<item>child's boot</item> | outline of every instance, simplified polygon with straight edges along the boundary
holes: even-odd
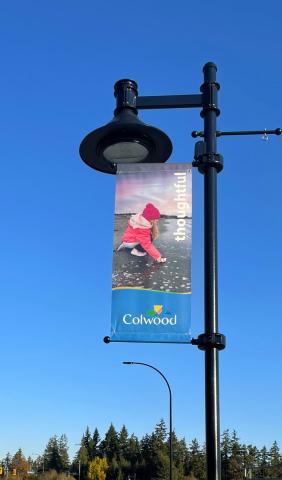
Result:
[[[141,256],[139,257],[144,256],[146,255],[146,252],[141,252],[139,251],[135,248],[134,248],[131,250],[131,254],[135,256]]]

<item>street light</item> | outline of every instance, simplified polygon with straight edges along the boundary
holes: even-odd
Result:
[[[161,375],[161,376],[164,380],[168,388],[169,394],[169,448],[170,468],[169,479],[172,480],[172,459],[173,455],[172,448],[172,395],[171,388],[168,381],[162,372],[155,367],[149,364],[141,362],[127,361],[123,361],[123,364],[130,365],[141,365],[146,366],[154,370]]]
[[[116,174],[118,163],[140,163],[165,162],[169,157],[172,151],[172,145],[168,136],[160,130],[154,127],[144,124],[137,116],[136,99],[138,94],[137,89],[137,83],[131,80],[126,79],[116,82],[114,88],[114,94],[116,98],[116,108],[114,112],[114,118],[106,125],[93,131],[85,137],[80,146],[80,154],[83,161],[91,167],[103,172]]]
[[[204,174],[205,190],[204,215],[205,234],[205,291],[205,332],[192,342],[205,352],[205,383],[207,476],[208,480],[219,480],[221,475],[220,458],[219,399],[218,350],[225,348],[225,337],[218,333],[217,306],[217,206],[216,202],[217,174],[223,167],[222,157],[216,151],[216,119],[220,112],[217,105],[217,93],[219,86],[216,80],[216,64],[209,62],[204,67],[204,81],[200,94],[138,97],[137,83],[127,79],[116,83],[115,88],[115,96],[117,101],[116,116],[124,116],[125,121],[112,122],[88,135],[82,142],[80,148],[80,155],[86,163],[95,169],[109,173],[115,173],[117,165],[120,161],[117,145],[121,143],[132,144],[135,140],[133,135],[136,127],[136,111],[140,109],[187,108],[202,108],[201,115],[204,119],[204,141],[197,142],[194,165]],[[148,149],[148,155],[142,161],[149,162],[163,162],[167,160],[171,152],[170,141],[163,133],[157,136],[150,135],[152,126],[148,130],[142,125],[137,132],[136,141]],[[108,145],[116,146],[111,150],[110,161],[104,157]],[[129,123],[129,117],[135,120],[132,127]],[[117,124],[125,126],[122,128],[116,128]],[[145,136],[149,143],[142,142]],[[118,137],[113,138],[116,132]],[[106,338],[106,343],[111,340]]]
[[[220,113],[217,100],[217,93],[220,87],[216,80],[217,66],[210,61],[203,67],[204,79],[200,94],[157,96],[138,96],[136,81],[128,80],[120,80],[115,85],[116,109],[114,113],[115,117],[110,123],[88,134],[80,145],[80,153],[82,160],[94,169],[107,173],[116,173],[118,163],[148,163],[165,162],[170,156],[172,149],[171,140],[159,130],[144,124],[136,117],[139,109],[201,108],[201,116],[204,122],[204,131],[192,133],[193,138],[204,137],[195,144],[194,165],[204,176],[204,300],[205,308],[204,333],[199,335],[197,339],[192,339],[191,343],[205,352],[205,401],[207,480],[221,480],[219,398],[219,366],[218,351],[225,348],[225,336],[218,332],[218,288],[217,257],[217,175],[223,168],[223,158],[217,151],[217,137],[225,135],[282,134],[282,129],[229,132],[216,131],[216,120]],[[111,338],[106,337],[104,342],[109,343]]]

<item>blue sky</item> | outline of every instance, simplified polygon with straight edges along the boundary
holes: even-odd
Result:
[[[165,2],[158,0],[125,5],[115,1],[66,0],[38,2],[2,1],[0,18],[1,78],[0,136],[1,168],[0,198],[1,212],[0,284],[1,350],[0,457],[21,447],[27,455],[42,451],[51,435],[66,433],[72,456],[87,424],[92,430],[97,426],[102,436],[112,421],[118,430],[124,424],[139,437],[152,430],[161,417],[167,419],[168,401],[165,384],[148,368],[122,366],[122,360],[144,361],[161,369],[171,383],[174,405],[174,424],[177,436],[204,441],[204,416],[203,353],[189,345],[104,344],[102,338],[110,332],[111,262],[115,177],[90,170],[80,159],[78,152],[80,142],[87,133],[110,120],[114,108],[113,83],[120,78],[132,78],[138,82],[140,95],[197,93],[202,82],[202,67],[208,60],[218,64],[218,80],[221,84],[219,130],[281,128],[281,3],[273,0],[265,4],[252,1]],[[282,448],[281,423],[281,252],[282,230],[281,223],[282,137],[273,137],[266,143],[258,137],[220,138],[217,149],[224,155],[225,167],[218,179],[219,214],[219,331],[227,336],[227,348],[220,355],[221,430],[235,428],[243,442],[269,446],[276,439]],[[172,139],[174,151],[170,161],[191,162],[195,143],[190,133],[203,127],[198,110],[162,110],[142,112],[139,117],[165,131]],[[203,177],[195,171],[193,181],[193,336],[203,333]]]

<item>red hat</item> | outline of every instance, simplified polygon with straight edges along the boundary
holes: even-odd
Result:
[[[160,219],[160,214],[159,210],[153,205],[154,204],[148,203],[142,213],[142,216],[149,221],[150,220]]]

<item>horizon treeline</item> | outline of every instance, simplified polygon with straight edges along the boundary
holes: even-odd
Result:
[[[70,460],[68,453],[68,443],[65,435],[51,437],[48,442],[43,453],[34,460],[30,457],[26,459],[21,448],[12,456],[8,453],[1,461],[3,475],[9,480],[15,479],[22,480],[32,479],[45,480],[66,480],[66,477],[73,480],[169,480],[169,435],[164,420],[161,419],[152,433],[138,439],[134,434],[130,435],[124,425],[118,432],[112,423],[102,439],[97,428],[91,433],[88,427],[83,435],[78,449],[73,460]],[[225,430],[221,437],[222,480],[239,480],[247,478],[275,478],[282,477],[282,458],[277,441],[273,442],[269,450],[265,446],[260,449],[253,445],[248,445],[241,443],[236,431]],[[173,448],[173,480],[206,480],[205,451],[205,445],[201,445],[195,438],[188,445],[183,437],[179,440],[174,431],[172,436]]]

